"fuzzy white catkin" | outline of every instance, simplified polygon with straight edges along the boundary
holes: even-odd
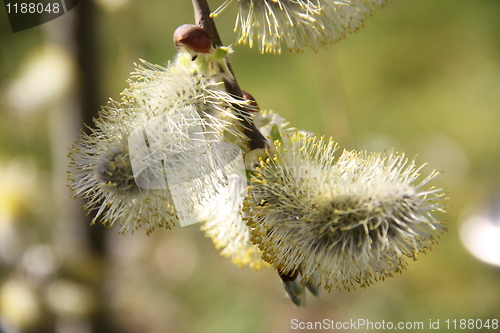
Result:
[[[261,53],[281,53],[281,44],[283,41],[291,52],[302,52],[308,45],[316,50],[320,47],[337,42],[345,38],[346,34],[355,32],[362,28],[366,18],[385,5],[386,0],[345,0],[341,1],[331,0],[238,0],[239,11],[234,29],[239,31],[238,43],[248,44],[251,48],[256,43]],[[223,7],[227,6],[227,1]]]
[[[336,144],[321,137],[305,137],[299,134],[290,136],[285,136],[274,142],[267,157],[262,157],[253,174],[248,199],[245,205],[250,207],[251,215],[247,223],[252,229],[252,240],[263,252],[263,259],[285,274],[301,273],[303,283],[311,283],[329,290],[336,287],[350,289],[358,285],[364,287],[404,269],[406,265],[404,258],[416,258],[417,254],[430,248],[444,228],[435,212],[443,212],[443,191],[425,185],[438,174],[433,172],[425,179],[417,181],[421,167],[416,167],[415,161],[409,161],[401,153],[370,154],[345,151],[337,161],[334,157]]]
[[[193,187],[188,190],[188,197],[180,199],[189,210],[208,201],[202,194],[216,193],[218,187],[225,185],[225,180],[217,178],[213,170],[217,163],[206,151],[229,136],[235,140],[245,140],[236,125],[241,114],[236,115],[234,106],[243,103],[222,90],[221,84],[192,70],[174,64],[164,67],[145,63],[145,67],[139,65],[129,81],[130,86],[122,92],[122,102],[111,101],[101,112],[90,134],[84,134],[69,151],[71,187],[75,194],[87,200],[86,210],[98,210],[93,222],[100,221],[110,226],[116,223],[120,224],[122,233],[139,228],[144,223],[149,234],[156,227],[171,227],[178,222],[179,212],[175,209],[171,191],[163,184],[156,184],[157,179],[172,182],[172,174],[163,175],[170,170],[175,174],[177,183],[181,182],[180,175],[193,178]],[[147,137],[143,150],[130,144],[133,135],[140,141]],[[138,176],[142,176],[142,184],[137,184]],[[196,177],[200,174],[210,174],[206,177]]]

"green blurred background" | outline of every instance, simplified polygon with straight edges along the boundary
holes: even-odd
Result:
[[[342,148],[374,151],[395,148],[428,163],[427,172],[434,169],[445,172],[434,182],[445,189],[450,197],[447,217],[449,230],[429,253],[410,263],[407,272],[362,290],[325,292],[318,300],[309,295],[307,308],[297,308],[285,296],[276,272],[269,270],[254,272],[247,268],[239,269],[220,256],[196,225],[172,230],[157,230],[149,237],[142,231],[122,236],[99,225],[91,226],[80,207],[84,201],[68,199],[71,194],[66,186],[67,150],[90,117],[110,98],[119,99],[134,62],[141,58],[161,65],[176,55],[171,35],[180,24],[193,23],[191,1],[86,0],[65,16],[33,29],[12,34],[5,10],[0,9],[0,321],[5,332],[60,332],[71,333],[98,332],[218,332],[292,332],[291,319],[305,321],[366,319],[375,322],[425,322],[440,320],[442,331],[446,331],[445,319],[500,319],[500,268],[479,261],[466,250],[460,239],[460,227],[472,216],[488,213],[500,204],[495,199],[500,190],[500,0],[394,0],[367,21],[364,29],[343,41],[317,53],[309,50],[302,54],[263,55],[244,46],[235,46],[231,61],[240,85],[255,97],[262,109],[275,109],[295,127],[333,137]],[[233,28],[236,11],[235,2],[215,20],[224,43],[229,44],[237,40]],[[489,254],[500,260],[498,247]],[[214,10],[223,0],[209,2]]]

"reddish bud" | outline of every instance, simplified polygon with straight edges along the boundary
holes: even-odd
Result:
[[[174,35],[174,41],[177,48],[179,49],[184,46],[195,52],[200,53],[207,53],[210,51],[212,43],[210,37],[206,31],[202,28],[195,25],[189,24],[185,24],[180,26],[175,30]]]
[[[294,281],[297,279],[299,272],[296,270],[287,274],[283,274],[280,269],[278,269],[278,273],[282,281],[286,282],[291,281],[289,282]]]
[[[259,107],[255,99],[251,94],[244,90],[242,90],[242,95],[243,99],[250,101],[249,105],[252,107],[247,111],[257,112],[259,111]]]

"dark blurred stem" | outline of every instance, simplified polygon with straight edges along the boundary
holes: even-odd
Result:
[[[79,105],[81,109],[83,123],[89,126],[93,125],[93,119],[98,117],[97,111],[100,107],[99,98],[98,55],[95,22],[95,9],[92,1],[82,1],[76,12],[75,32],[76,48],[76,56],[79,69]],[[93,254],[98,256],[102,256],[106,254],[105,239],[105,229],[99,225],[91,228],[86,228],[88,235],[89,247]]]
[[[99,51],[97,45],[98,28],[97,26],[95,5],[93,1],[81,1],[75,11],[74,39],[76,48],[75,52],[79,73],[79,105],[81,112],[83,122],[87,125],[91,126],[93,122],[93,118],[98,116],[97,111],[100,107],[99,96],[99,74],[98,63]],[[92,327],[91,333],[111,333],[116,332],[112,325],[109,312],[108,299],[104,290],[104,280],[102,278],[92,286],[94,294],[98,301],[98,309],[89,318]],[[105,233],[106,229],[99,224],[89,228],[90,218],[85,219],[87,224],[85,229],[89,248],[91,255],[101,263],[101,268],[104,269],[107,256]]]
[[[196,24],[204,29],[209,35],[211,37],[213,46],[218,47],[223,45],[219,35],[214,21],[210,15],[211,12],[209,8],[207,0],[192,0],[195,14],[195,18]],[[243,117],[242,124],[245,129],[245,134],[249,139],[249,145],[250,149],[265,148],[267,145],[266,140],[263,136],[251,121],[248,121],[246,117]],[[227,66],[234,79],[232,80],[225,81],[226,91],[238,97],[242,98],[243,94],[228,60],[226,59]],[[247,113],[247,110],[241,110],[242,113]]]

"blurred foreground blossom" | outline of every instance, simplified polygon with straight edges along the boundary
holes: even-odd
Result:
[[[484,262],[496,266],[500,266],[500,220],[489,217],[490,216],[475,215],[468,218],[462,225],[460,234],[462,242],[465,246],[475,257]]]
[[[25,329],[32,329],[36,324],[42,315],[42,307],[36,293],[35,289],[25,279],[14,276],[5,280],[0,287],[0,307],[2,318],[6,324]]]
[[[20,72],[18,77],[10,82],[3,97],[7,109],[25,121],[29,120],[35,112],[39,112],[61,101],[69,91],[72,83],[74,72],[74,63],[69,53],[65,50],[56,45],[48,44],[44,46],[37,48],[29,52],[23,60]]]

